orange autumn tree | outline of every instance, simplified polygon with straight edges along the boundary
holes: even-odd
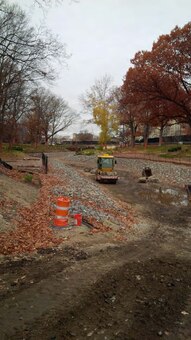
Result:
[[[151,125],[156,126],[157,118],[162,130],[169,120],[174,119],[180,123],[187,123],[191,127],[191,39],[191,21],[182,28],[176,27],[169,34],[160,36],[157,42],[153,44],[152,51],[139,51],[131,61],[133,65],[128,71],[126,75],[122,86],[123,100],[134,106],[141,105],[146,106],[151,112]]]

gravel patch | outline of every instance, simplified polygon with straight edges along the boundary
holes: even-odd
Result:
[[[137,159],[126,159],[118,158],[117,160],[118,164],[118,168],[126,170],[133,173],[135,175],[140,177],[142,174],[142,170],[146,167],[150,167],[152,172],[153,176],[159,179],[160,182],[167,182],[174,185],[183,186],[186,184],[191,183],[191,167],[183,165],[178,165],[169,163],[165,163],[153,161]]]

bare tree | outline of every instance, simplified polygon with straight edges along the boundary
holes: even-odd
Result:
[[[76,121],[77,117],[76,112],[72,111],[66,102],[62,98],[55,95],[48,90],[44,89],[45,88],[36,89],[32,94],[31,98],[32,102],[32,107],[31,112],[28,116],[28,128],[30,125],[33,132],[34,137],[36,144],[41,140],[39,139],[44,139],[45,143],[48,143],[48,141],[53,142],[53,137],[60,132],[65,130],[69,127]]]
[[[58,4],[61,4],[64,0],[34,0],[34,2],[38,4],[39,7],[43,8],[45,7],[43,6],[48,7]],[[79,3],[79,0],[68,0],[68,3]]]
[[[16,86],[20,87],[20,81],[22,78],[22,83],[33,83],[43,79],[46,80],[53,80],[56,75],[52,66],[54,61],[60,58],[66,59],[67,55],[65,50],[65,46],[59,43],[50,33],[40,30],[36,30],[28,25],[28,20],[24,12],[17,5],[7,5],[4,0],[0,0],[0,5],[0,145],[3,139],[7,111],[10,104],[11,96],[14,96],[20,92],[15,90]]]
[[[18,81],[16,82],[14,88],[12,85],[11,90],[11,92],[9,98],[7,98],[6,111],[6,115],[5,126],[7,127],[6,132],[8,129],[9,133],[8,137],[9,143],[9,147],[10,147],[16,142],[18,124],[23,116],[27,113],[29,109],[30,97],[30,90],[27,86],[25,82],[21,78],[16,80]]]

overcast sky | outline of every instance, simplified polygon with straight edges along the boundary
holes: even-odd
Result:
[[[31,0],[16,0],[30,15],[34,23],[44,22],[49,29],[58,36],[61,41],[67,44],[67,51],[72,55],[68,62],[68,67],[63,66],[59,70],[59,78],[52,90],[63,97],[70,106],[81,112],[81,105],[79,100],[79,96],[89,89],[96,79],[98,79],[107,73],[113,77],[113,85],[121,85],[123,78],[127,71],[130,65],[130,60],[138,50],[150,50],[153,42],[156,41],[159,35],[169,33],[176,25],[182,26],[191,20],[191,0],[78,0],[78,2],[74,2],[70,0],[63,0],[62,3],[48,9],[45,13]],[[82,123],[71,130],[75,132],[80,129],[84,129]]]

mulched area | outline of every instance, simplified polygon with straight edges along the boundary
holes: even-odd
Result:
[[[15,230],[8,232],[0,233],[1,253],[5,255],[10,254],[30,252],[34,251],[39,248],[45,248],[54,246],[60,244],[62,241],[62,239],[56,237],[50,227],[52,217],[50,209],[50,202],[54,201],[54,197],[51,192],[52,186],[58,184],[58,180],[54,176],[41,174],[40,178],[42,185],[40,189],[39,196],[36,202],[32,204],[30,208],[21,208],[19,211],[19,219],[13,222],[16,226]],[[1,169],[1,172],[13,178],[18,181],[22,178],[21,174],[14,170],[7,170]],[[4,200],[1,204],[5,210],[5,203],[11,203]]]

